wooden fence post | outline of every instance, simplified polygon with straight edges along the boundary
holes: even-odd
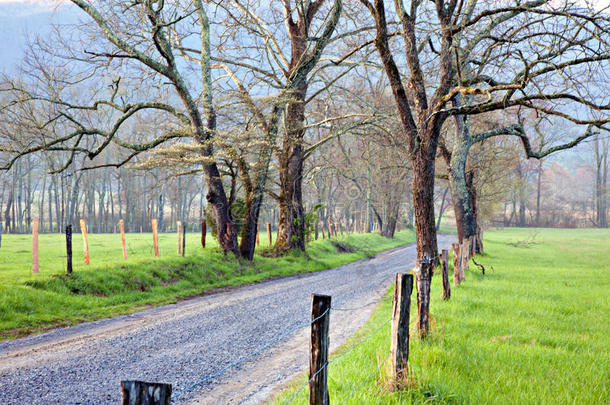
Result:
[[[185,256],[186,242],[186,228],[187,228],[186,224],[185,224],[182,229],[182,254],[183,258]]]
[[[451,294],[449,278],[448,277],[448,250],[443,249],[441,255],[442,280],[443,287],[442,300],[446,300],[450,299]]]
[[[32,258],[33,262],[32,271],[34,273],[39,273],[39,256],[38,251],[39,245],[38,241],[39,229],[39,220],[32,220]]]
[[[206,243],[206,239],[207,227],[206,220],[204,219],[201,224],[201,242],[202,248],[205,248]]]
[[[86,223],[84,219],[80,219],[80,225],[81,233],[83,238],[84,260],[85,264],[88,265],[90,264],[89,250],[88,243],[88,238],[87,234]]]
[[[157,220],[152,218],[151,222],[153,237],[154,253],[155,257],[159,257],[158,237],[157,226]]]
[[[181,221],[177,221],[177,240],[178,244],[177,248],[177,252],[180,256],[181,252]]]
[[[311,327],[310,358],[309,362],[310,370],[309,376],[310,380],[309,385],[309,405],[329,405],[328,382],[327,383],[328,374],[329,334],[329,328],[331,301],[331,296],[311,294],[311,316],[312,322]]]
[[[123,259],[126,260],[127,260],[126,246],[124,228],[124,224],[123,219],[120,219],[119,223],[121,238],[122,249],[123,255]]]
[[[272,246],[272,241],[271,226],[269,220],[266,224],[267,233],[268,237],[268,242],[269,246]]]
[[[416,268],[417,293],[418,297],[418,317],[417,326],[420,337],[423,338],[427,336],[429,332],[429,321],[430,287],[435,259],[424,256],[418,260],[418,264]]]
[[[398,381],[402,379],[407,371],[408,360],[409,356],[409,326],[411,297],[413,286],[413,274],[396,274],[395,289],[393,299],[393,304],[391,326],[391,367],[392,377],[394,381]]]
[[[465,239],[467,240],[464,240],[460,247],[461,264],[460,267],[460,281],[464,281],[465,279],[465,272],[469,267],[469,255],[470,251],[469,246],[469,239]]]
[[[67,225],[65,230],[66,242],[67,264],[67,274],[71,274],[72,272],[72,225]]]
[[[458,285],[460,282],[460,268],[461,264],[460,247],[459,243],[452,243],[453,255],[454,277],[454,285]]]
[[[157,383],[151,383],[140,381],[121,381],[122,401],[122,405],[170,405],[172,388],[171,384]]]

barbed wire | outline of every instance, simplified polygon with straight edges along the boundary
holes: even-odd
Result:
[[[326,315],[331,310],[329,308],[320,315],[309,322],[298,325],[262,346],[248,355],[228,365],[216,372],[211,374],[200,380],[184,388],[181,392],[188,392],[199,386],[203,385],[211,381],[217,377],[223,374],[228,370],[235,367],[256,356],[265,350],[282,341],[286,337],[303,328],[309,326]]]
[[[377,304],[388,301],[393,299],[393,295],[389,297],[384,298],[377,300],[375,300],[360,306],[356,307],[346,307],[332,308],[332,310],[337,311],[349,311],[358,310],[366,307],[372,305]]]
[[[338,404],[341,405],[347,401],[353,394],[359,390],[362,385],[372,377],[375,373],[381,369],[381,368],[389,358],[391,354],[391,351],[388,351],[388,355],[386,357],[373,372],[370,373],[365,379],[361,381],[359,385],[350,392],[347,397],[346,397]]]
[[[287,405],[289,403],[308,385],[323,369],[327,368],[336,361],[343,356],[352,351],[357,347],[363,343],[382,329],[386,325],[391,321],[391,318],[384,322],[370,334],[352,346],[348,349],[336,356],[330,361],[325,363],[314,375],[295,392],[283,405]]]

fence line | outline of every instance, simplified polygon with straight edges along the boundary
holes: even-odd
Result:
[[[326,363],[305,383],[285,402],[282,404],[285,405],[289,403],[296,398],[301,391],[324,369],[329,368],[331,364],[332,364],[340,358],[349,353],[366,341],[381,330],[386,325],[391,322],[391,318],[384,322],[371,333],[362,339],[357,343],[353,345],[348,349],[337,355],[333,357],[333,359]],[[333,308],[332,310],[337,310]]]
[[[358,391],[361,386],[372,377],[375,373],[381,369],[381,368],[385,363],[390,358],[391,352],[389,351],[387,356],[386,357],[373,372],[370,373],[365,379],[361,381],[357,387],[351,391],[349,395],[342,400],[339,404],[340,405],[346,402],[354,393]]]

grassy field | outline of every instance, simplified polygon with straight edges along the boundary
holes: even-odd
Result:
[[[177,256],[177,238],[175,233],[159,235],[160,259],[153,258],[152,234],[126,234],[128,260],[123,261],[120,236],[116,234],[89,234],[90,266],[85,266],[83,259],[83,242],[80,234],[73,234],[73,255],[74,271],[71,276],[65,275],[65,239],[62,235],[44,234],[39,237],[40,274],[32,274],[32,240],[30,235],[3,235],[0,251],[0,340],[47,329],[130,312],[150,306],[174,302],[179,298],[197,295],[215,288],[255,282],[272,277],[286,276],[334,267],[369,256],[386,249],[413,242],[414,236],[411,231],[401,231],[393,241],[372,233],[333,238],[337,242],[352,248],[353,253],[340,253],[329,239],[313,241],[308,246],[308,257],[297,253],[278,258],[267,258],[259,254],[267,247],[267,234],[260,234],[261,245],[252,263],[236,259],[231,255],[224,256],[218,249],[216,241],[208,234],[205,250],[201,247],[199,234],[187,234],[186,257]]]
[[[352,351],[333,362],[328,370],[331,402],[340,403],[381,364],[381,372],[376,372],[344,403],[358,404],[610,404],[610,268],[608,261],[610,230],[572,230],[506,229],[502,231],[488,231],[485,236],[485,255],[476,259],[487,267],[487,276],[473,269],[467,272],[465,283],[452,288],[452,299],[444,303],[440,298],[441,288],[439,276],[433,282],[431,312],[435,319],[432,338],[424,342],[412,337],[410,362],[413,368],[412,389],[392,393],[386,388],[389,372],[385,360],[389,350],[389,323]],[[343,352],[370,334],[391,317],[391,301],[386,301],[378,308],[367,325],[337,353]],[[275,399],[274,403],[285,403],[307,379],[302,376]],[[290,403],[306,404],[307,388]],[[412,322],[417,309],[412,306]]]

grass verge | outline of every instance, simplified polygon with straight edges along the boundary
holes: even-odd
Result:
[[[252,263],[223,255],[208,235],[206,250],[201,248],[199,234],[187,234],[187,256],[177,256],[175,235],[160,234],[161,259],[152,258],[152,238],[150,234],[128,234],[128,260],[123,262],[119,236],[112,234],[89,234],[91,265],[85,267],[79,254],[83,250],[80,235],[74,235],[74,274],[65,275],[64,238],[60,235],[40,235],[40,274],[31,274],[31,237],[26,235],[4,235],[0,252],[0,340],[20,336],[61,326],[133,312],[143,308],[175,302],[180,298],[195,296],[216,288],[252,283],[267,279],[317,271],[334,267],[371,256],[381,251],[413,242],[415,237],[411,231],[401,231],[392,239],[386,239],[377,234],[359,234],[310,242],[307,255],[294,253],[278,258],[261,257],[264,247],[258,250]],[[266,235],[261,234],[261,242],[265,245]],[[338,249],[337,243],[347,249]]]
[[[386,364],[350,396],[344,404],[593,404],[610,403],[610,337],[609,313],[610,269],[607,259],[610,230],[507,229],[486,232],[486,254],[476,260],[486,264],[488,273],[483,277],[472,263],[464,284],[452,288],[452,300],[444,302],[440,299],[441,286],[439,276],[433,281],[431,311],[434,319],[432,337],[423,342],[412,336],[410,362],[412,366],[411,389],[393,392],[388,389],[389,369]],[[329,387],[331,402],[340,403],[383,362],[389,350],[390,325],[386,324],[365,342],[332,363],[329,368]],[[370,334],[391,317],[391,301],[386,301],[378,307],[367,324],[337,352],[342,353]],[[307,379],[302,375],[273,399],[272,404],[284,404]],[[291,403],[296,404],[308,403],[306,387]],[[416,309],[414,305],[411,310],[413,323]]]

